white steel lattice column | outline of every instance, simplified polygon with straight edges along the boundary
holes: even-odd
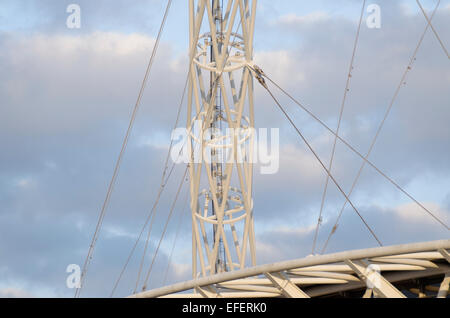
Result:
[[[194,277],[212,275],[216,273],[240,269],[256,263],[253,218],[253,203],[252,198],[254,123],[253,77],[247,65],[252,63],[253,51],[253,38],[255,22],[256,0],[189,0],[190,29],[190,56],[191,60],[188,102],[187,128],[189,132],[190,163],[189,167],[190,179],[192,221],[192,260]]]

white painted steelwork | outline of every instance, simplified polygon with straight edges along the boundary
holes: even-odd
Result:
[[[252,185],[253,173],[252,157],[253,137],[251,131],[254,124],[253,81],[250,71],[246,66],[252,62],[253,50],[253,37],[255,22],[256,0],[189,0],[190,28],[190,55],[191,59],[188,97],[187,126],[189,137],[188,144],[190,159],[189,169],[192,219],[192,277],[204,277],[222,272],[237,270],[256,263],[253,217]],[[235,133],[229,134],[232,129]],[[223,156],[230,155],[228,159]]]
[[[236,271],[201,278],[145,292],[131,296],[139,298],[154,298],[158,297],[173,298],[253,298],[276,297],[293,297],[297,298],[334,296],[347,292],[360,291],[362,297],[378,297],[401,298],[406,296],[403,290],[421,297],[437,297],[444,298],[448,296],[450,271],[449,258],[450,240],[436,241],[349,251],[326,255],[315,256],[272,264],[257,266]],[[430,278],[434,278],[438,280],[437,286],[427,284]],[[396,286],[408,286],[401,289]],[[379,270],[374,272],[370,267]]]

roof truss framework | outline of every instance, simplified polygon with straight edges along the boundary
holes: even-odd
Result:
[[[347,294],[356,294],[366,298],[378,298],[433,297],[444,298],[448,296],[450,277],[450,267],[448,258],[450,246],[450,240],[438,241],[376,248],[309,257],[296,260],[255,267],[185,282],[138,294],[131,297],[146,298],[160,297],[168,298],[261,298],[282,297],[297,298],[345,296]],[[376,268],[379,272],[370,271],[369,268]]]

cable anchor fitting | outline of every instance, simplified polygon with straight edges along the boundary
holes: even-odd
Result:
[[[263,70],[259,67],[258,66],[253,64],[254,65],[248,65],[254,76],[262,86],[268,89],[267,85],[264,78],[265,74]]]

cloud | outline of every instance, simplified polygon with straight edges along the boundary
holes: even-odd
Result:
[[[396,207],[394,211],[403,219],[408,221],[409,223],[422,224],[426,223],[429,224],[436,224],[436,220],[430,217],[426,211],[425,211],[415,203],[409,203]],[[436,203],[422,203],[428,210],[432,211],[435,216],[447,224],[450,216],[450,212]]]
[[[296,26],[301,25],[314,25],[318,23],[322,23],[329,20],[330,16],[325,12],[314,12],[309,14],[301,16],[300,16],[293,14],[284,15],[278,19],[277,23],[284,25],[288,27]]]
[[[82,263],[87,250],[138,91],[154,41],[141,22],[129,20],[143,6],[117,1],[118,6],[102,8],[89,2],[81,4],[85,13],[96,17],[96,24],[84,19],[85,29],[77,33],[55,31],[52,27],[63,16],[51,1],[42,6],[55,14],[31,33],[11,28],[0,33],[0,217],[0,254],[9,256],[0,269],[0,296],[13,297],[29,290],[30,296],[73,296],[65,285],[67,264]],[[107,296],[156,197],[167,147],[186,77],[186,57],[177,50],[179,32],[162,42],[120,172],[89,274],[85,296]],[[429,31],[370,158],[373,162],[442,218],[448,218],[450,203],[448,188],[450,177],[449,125],[450,73],[443,65],[448,62],[435,38]],[[357,22],[347,14],[333,14],[331,2],[323,2],[322,10],[292,8],[290,13],[266,10],[258,17],[257,38],[264,37],[257,45],[255,60],[267,73],[335,130],[339,114]],[[267,176],[255,173],[254,192],[258,263],[303,257],[310,254],[326,174],[265,92],[258,85],[255,90],[257,127],[279,128],[282,141],[279,174]],[[393,2],[383,2],[383,27],[378,31],[363,27],[344,114],[341,134],[362,153],[366,152],[426,23],[419,13],[409,14]],[[351,198],[385,245],[446,238],[449,234],[368,166]],[[329,163],[333,137],[277,90],[271,88],[325,163]],[[348,206],[328,251],[377,246],[359,219]],[[184,221],[169,270],[168,283],[190,278],[190,221]],[[332,172],[344,190],[348,191],[362,161],[339,143]],[[156,215],[150,250],[154,251],[183,171],[177,166],[174,176],[167,185]],[[332,227],[344,199],[339,191],[330,183],[319,240],[320,247]],[[175,214],[154,268],[150,287],[160,286],[175,235]],[[125,296],[133,291],[142,250],[142,243],[120,285],[116,296]],[[450,11],[441,10],[436,15],[436,24],[445,43],[450,43],[447,32]],[[114,16],[123,17],[117,24],[133,24],[132,31],[114,27]],[[180,200],[175,211],[181,212],[183,204]],[[100,13],[106,14],[102,27]]]
[[[0,298],[31,298],[32,296],[32,294],[31,294],[26,291],[20,289],[12,288],[2,288],[4,289],[0,289]]]
[[[91,34],[76,36],[39,34],[30,36],[16,36],[7,33],[2,44],[1,63],[8,73],[0,88],[2,99],[9,106],[2,108],[2,130],[9,133],[54,134],[90,129],[102,119],[122,117],[126,119],[137,96],[138,88],[144,74],[143,70],[155,42],[152,38],[139,34],[126,34],[106,32],[95,32]],[[161,80],[148,83],[150,88],[147,94],[168,92],[168,86],[163,83],[182,81],[176,71],[167,73],[167,69],[172,70],[171,65],[160,58],[154,70],[154,77]],[[168,103],[175,103],[175,95],[173,100],[167,99],[152,100],[151,107],[154,111]],[[162,45],[160,52],[161,56],[171,56],[169,48]],[[161,117],[155,118],[155,122],[162,121],[166,114],[160,112]],[[148,98],[143,101],[148,105]],[[119,91],[113,87],[120,87]]]

